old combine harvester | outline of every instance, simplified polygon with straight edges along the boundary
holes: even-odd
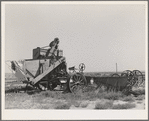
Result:
[[[63,51],[58,49],[59,41],[58,37],[57,39],[56,37],[49,45],[49,46],[42,47],[38,47],[34,49],[33,50],[33,59],[27,59],[23,60],[21,66],[19,65],[17,61],[11,61],[11,70],[12,68],[14,74],[17,78],[18,83],[19,82],[22,82],[27,84],[27,86],[30,85],[35,88],[37,89],[44,90],[53,90],[58,86],[60,87],[59,90],[68,90],[74,93],[79,89],[83,89],[86,85],[86,80],[83,74],[84,68],[85,70],[85,66],[82,62],[79,66],[79,72],[76,73],[75,70],[77,68],[73,67],[70,67],[69,70],[74,72],[70,73],[72,74],[68,74],[67,70],[67,66],[66,61],[64,56],[63,58]]]
[[[99,77],[93,76],[88,76],[83,73],[85,66],[82,62],[79,66],[79,72],[75,72],[76,68],[74,67],[70,67],[69,70],[74,72],[68,74],[67,70],[67,66],[66,61],[64,56],[63,58],[63,51],[58,49],[59,42],[59,38],[55,38],[49,45],[49,46],[42,47],[38,47],[34,49],[33,50],[33,59],[26,59],[22,61],[22,66],[19,66],[18,62],[16,61],[11,61],[11,68],[16,76],[18,81],[25,83],[37,89],[44,90],[53,90],[58,86],[60,87],[59,90],[65,90],[69,91],[73,93],[76,93],[81,90],[85,90],[88,84],[89,86],[90,84],[90,80],[93,79],[95,84],[98,85],[97,88],[103,86],[104,86],[109,90],[117,91],[121,91],[125,93],[127,92],[131,92],[132,87],[134,86],[139,87],[144,81],[143,76],[141,72],[137,70],[131,71],[127,70],[120,74],[114,74],[111,76],[106,77],[98,76]]]

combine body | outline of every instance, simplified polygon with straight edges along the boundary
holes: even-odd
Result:
[[[67,69],[65,57],[63,57],[63,51],[58,49],[58,43],[59,43],[58,39],[53,40],[50,44],[52,43],[52,45],[49,45],[48,49],[38,47],[34,49],[33,50],[33,59],[25,59],[22,63],[22,69],[16,61],[12,61],[12,65],[16,68],[12,68],[15,73],[16,78],[17,76],[17,81],[21,81],[25,83],[29,84],[42,90],[45,90],[50,89],[50,90],[54,89],[57,85],[61,85],[62,88],[62,83],[67,83],[67,79],[69,79],[69,76],[67,72]]]
[[[56,38],[48,45],[50,46],[42,47],[38,47],[34,49],[33,50],[33,59],[26,59],[23,61],[22,62],[22,67],[15,61],[11,61],[11,67],[14,73],[17,78],[17,81],[20,81],[24,83],[32,85],[32,86],[41,90],[53,90],[58,86],[59,86],[59,90],[68,90],[72,92],[76,92],[78,86],[81,82],[81,87],[82,89],[85,85],[86,87],[86,80],[83,74],[83,70],[84,66],[80,66],[80,73],[73,73],[69,75],[67,72],[67,66],[66,61],[64,56],[63,58],[63,51],[58,49],[58,46],[59,42],[58,38]],[[77,82],[76,80],[77,78]]]

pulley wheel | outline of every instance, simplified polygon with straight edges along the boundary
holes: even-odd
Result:
[[[82,62],[79,66],[80,73],[81,71],[82,73],[85,69],[85,64],[83,63]]]

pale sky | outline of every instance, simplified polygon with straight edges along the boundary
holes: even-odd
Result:
[[[56,37],[58,37],[60,41],[59,45],[59,49],[63,50],[63,54],[66,59],[67,65],[68,67],[73,66],[77,68],[80,63],[84,63],[86,66],[85,72],[107,72],[116,70],[115,64],[118,63],[118,71],[123,71],[128,69],[132,70],[136,69],[141,70],[145,70],[145,66],[146,58],[145,60],[146,53],[145,49],[146,45],[146,33],[145,29],[146,25],[146,21],[145,17],[146,13],[146,8],[145,4],[135,4],[135,1],[134,4],[9,4],[5,5],[5,59],[7,60],[32,59],[32,50],[37,47],[42,47],[48,45]],[[6,67],[6,73],[8,70]]]

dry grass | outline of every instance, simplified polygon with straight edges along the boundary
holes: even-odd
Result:
[[[134,90],[137,94],[141,95],[145,95],[145,88],[138,88]]]
[[[101,101],[96,103],[95,105],[95,109],[126,109],[133,108],[134,106],[134,104],[121,104],[113,105],[113,101],[116,100],[120,100],[129,102],[133,102],[135,100],[141,100],[145,99],[145,96],[143,95],[139,95],[138,97],[128,96],[125,95],[120,92],[106,92],[101,89],[100,89],[97,94],[91,87],[90,89],[92,90],[82,93],[84,92],[82,92],[75,94],[71,93],[67,93],[63,94],[62,92],[56,91],[50,91],[34,92],[33,93],[31,89],[31,93],[27,92],[29,93],[11,93],[12,90],[8,93],[9,92],[5,93],[7,95],[5,101],[6,102],[5,105],[7,109],[43,109],[69,109],[73,104],[75,107],[79,107],[86,108],[88,105],[90,100],[91,101],[99,100],[104,100],[101,104]],[[56,103],[52,103],[56,101],[56,100],[60,100],[63,102]],[[12,96],[9,96],[10,93],[10,95],[12,94]]]
[[[141,104],[143,102],[138,102],[136,103]]]
[[[133,102],[135,101],[134,97],[130,95],[131,96],[127,96],[121,99],[122,101]]]
[[[95,109],[108,109],[112,108],[113,104],[113,101],[103,101],[105,102],[101,101],[103,102],[100,101],[98,102],[96,102],[95,107]]]
[[[90,85],[86,87],[84,91],[87,92],[95,91],[96,89],[97,88],[93,85]]]
[[[96,94],[94,91],[82,93],[76,94],[68,93],[64,94],[60,92],[52,91],[41,91],[43,92],[33,93],[32,94],[26,93],[11,93],[13,94],[12,98],[11,96],[6,97],[6,107],[9,108],[21,108],[19,109],[26,108],[33,108],[38,109],[36,108],[43,109],[50,109],[51,107],[51,105],[48,105],[51,103],[50,100],[64,100],[70,104],[75,106],[76,107],[80,107],[80,106],[84,108],[87,107],[88,103],[86,102],[82,102],[82,100],[86,100],[91,101],[99,99],[108,99],[113,100],[118,99],[123,96],[121,95],[123,94],[117,93],[118,94],[114,93],[110,92],[110,93],[105,92]],[[64,105],[69,105],[67,104],[55,104],[58,105],[57,108],[61,107],[66,108],[68,107]],[[25,108],[22,105],[26,105],[25,102],[25,101],[28,100],[29,98],[30,102]],[[21,102],[23,102],[24,100],[24,103]],[[83,103],[80,103],[81,102]]]
[[[70,100],[72,99],[68,100],[68,103],[75,106],[75,107],[79,107],[81,102],[80,101],[72,100]]]
[[[87,107],[89,103],[88,101],[84,101],[82,102],[81,102],[80,106],[83,108]]]
[[[5,99],[5,108],[8,109],[30,109],[31,108],[33,104],[31,100],[32,100],[32,97],[31,97],[25,93],[8,93],[10,94],[6,96]]]
[[[129,96],[125,96],[120,93],[114,93],[112,92],[108,93],[106,92],[95,94],[95,92],[88,92],[80,94],[77,94],[75,95],[71,93],[63,94],[60,92],[49,91],[45,91],[45,92],[36,93],[31,95],[29,95],[26,93],[7,93],[6,96],[7,94],[5,101],[6,103],[5,107],[7,109],[54,109],[68,109],[73,105],[76,107],[80,107],[85,108],[88,106],[89,102],[90,101],[97,100],[101,100],[95,103],[95,109],[127,109],[134,108],[135,106],[135,104],[128,103],[124,104],[113,104],[113,101],[116,100],[120,100],[129,102],[133,102],[135,98],[137,100],[142,100],[144,99],[144,95],[141,95],[137,97]],[[59,100],[61,101],[56,101]]]
[[[66,93],[64,94],[60,92],[56,91],[46,91],[38,92],[40,91],[36,92],[32,91],[28,92],[28,94],[33,96],[34,97],[38,97],[42,99],[47,98],[52,98],[64,100],[88,100],[92,101],[90,100],[102,99],[117,100],[124,97],[126,95],[124,95],[120,92],[114,93],[116,92],[104,92],[101,90],[100,89],[98,93],[95,93],[95,91],[91,91],[82,93],[82,92],[76,94],[70,93]],[[9,91],[12,92],[12,90]]]
[[[104,93],[104,99],[115,100],[119,100],[120,98],[124,98],[126,96],[124,95],[120,92],[107,92],[109,93],[104,92],[103,95]]]
[[[70,103],[62,102],[57,102],[59,103],[55,103],[54,109],[69,109],[71,105]]]
[[[73,105],[76,107],[80,107],[85,108],[89,105],[90,101],[101,100],[103,101],[100,101],[96,102],[95,107],[95,109],[128,109],[136,107],[134,106],[136,105],[129,102],[134,102],[132,101],[136,100],[140,101],[136,103],[138,103],[145,99],[145,89],[141,88],[135,89],[135,92],[139,94],[141,94],[137,97],[127,96],[124,95],[120,92],[108,92],[108,93],[101,89],[99,89],[97,93],[96,88],[97,85],[91,85],[93,86],[89,86],[86,88],[84,93],[80,92],[79,94],[66,93],[64,94],[60,92],[52,91],[45,91],[36,93],[31,91],[27,93],[11,93],[16,91],[16,88],[11,89],[6,91],[5,102],[5,108],[8,109],[68,109]],[[120,100],[128,102],[129,103],[121,104],[113,104],[114,99],[115,100]],[[14,77],[9,75],[6,75],[7,78],[12,79],[9,81],[10,80],[6,80],[7,83],[11,82]],[[93,72],[93,75],[97,76],[101,76],[104,74],[94,74]],[[61,100],[59,101],[56,100]]]
[[[145,99],[145,95],[140,95],[134,99],[138,100],[142,100]]]
[[[130,103],[126,103],[124,104],[119,104],[113,105],[112,109],[128,109],[135,108],[137,106],[134,104]]]

